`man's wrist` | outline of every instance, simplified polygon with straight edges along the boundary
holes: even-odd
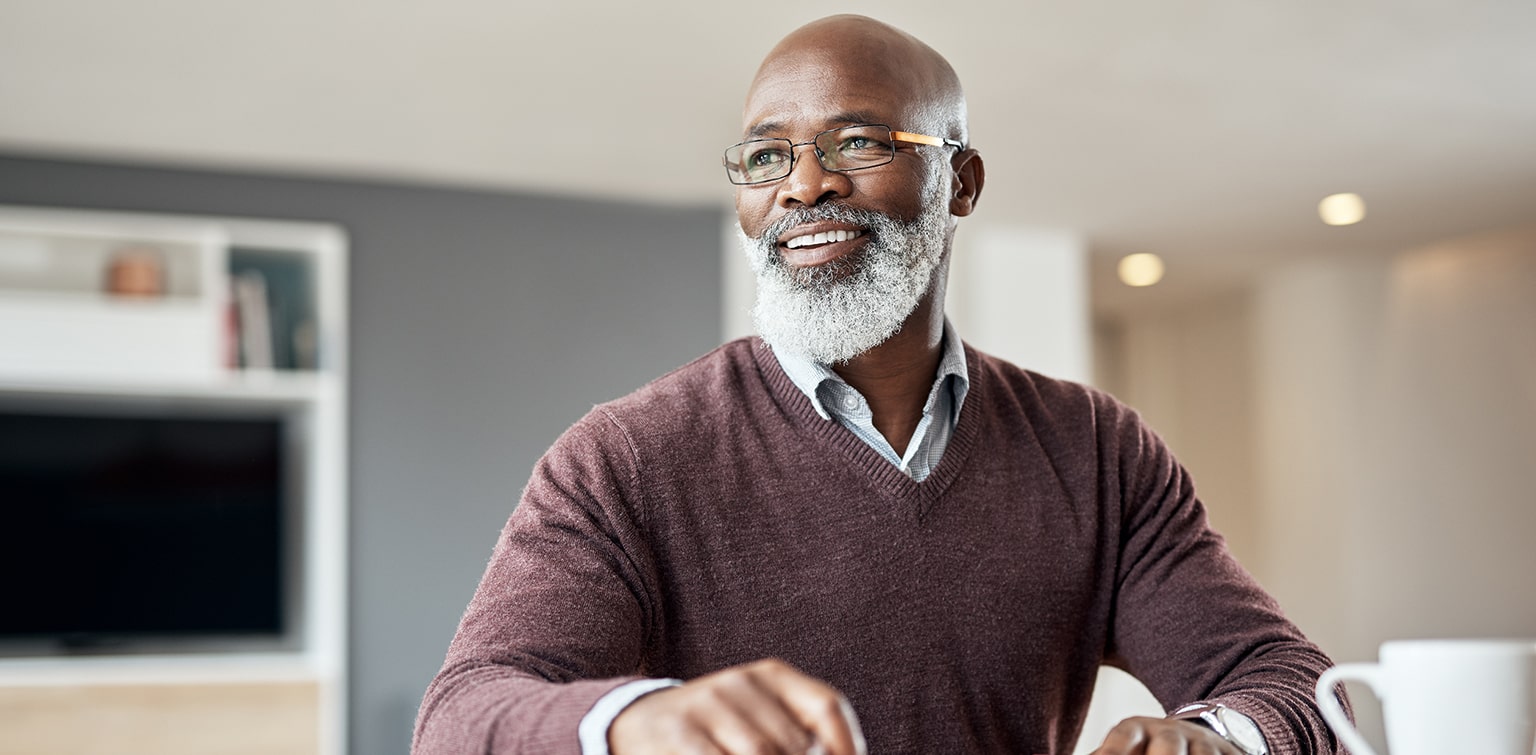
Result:
[[[1247,755],[1269,755],[1267,742],[1257,724],[1249,717],[1225,705],[1210,703],[1195,703],[1176,710],[1169,718],[1177,720],[1185,720],[1205,726]]]
[[[608,734],[613,722],[630,704],[649,693],[681,685],[681,680],[671,679],[643,679],[620,685],[602,696],[583,717],[577,729],[582,755],[609,755]]]

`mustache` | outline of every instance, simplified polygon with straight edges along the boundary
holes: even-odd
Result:
[[[791,210],[768,226],[757,239],[761,244],[770,249],[777,247],[783,234],[795,227],[820,221],[842,222],[861,226],[872,236],[877,234],[880,227],[900,223],[894,216],[872,210],[857,208],[842,204],[830,203],[808,207],[799,207]]]

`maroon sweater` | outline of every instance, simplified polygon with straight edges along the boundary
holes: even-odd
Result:
[[[1311,689],[1329,660],[1304,638],[1238,564],[1211,530],[1187,474],[1131,410],[1091,388],[1039,376],[968,348],[970,391],[942,462],[925,482],[916,483],[837,423],[821,419],[760,340],[735,341],[623,398],[596,408],[564,434],[539,462],[421,707],[415,753],[578,753],[577,724],[595,701],[617,685],[643,677],[692,678],[759,658],[778,657],[843,691],[861,719],[872,753],[1001,752],[1067,754],[1074,746],[1101,662],[1120,665],[1142,680],[1165,706],[1218,700],[1255,718],[1276,755],[1333,752],[1336,745],[1313,705]]]

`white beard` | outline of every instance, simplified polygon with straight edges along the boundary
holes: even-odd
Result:
[[[925,189],[922,213],[909,223],[881,213],[834,204],[794,209],[754,239],[738,228],[742,246],[757,277],[757,298],[752,314],[759,333],[773,348],[797,353],[823,365],[844,363],[893,337],[916,308],[944,254],[948,231],[948,210],[939,181]],[[790,268],[778,250],[779,237],[791,227],[820,220],[850,223],[867,228],[868,240],[857,253],[814,268]]]

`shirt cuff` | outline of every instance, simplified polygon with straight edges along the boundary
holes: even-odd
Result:
[[[631,682],[617,687],[601,697],[583,717],[578,728],[579,741],[582,755],[609,755],[608,732],[613,722],[623,710],[643,695],[665,688],[679,686],[683,683],[675,679],[647,679]]]

